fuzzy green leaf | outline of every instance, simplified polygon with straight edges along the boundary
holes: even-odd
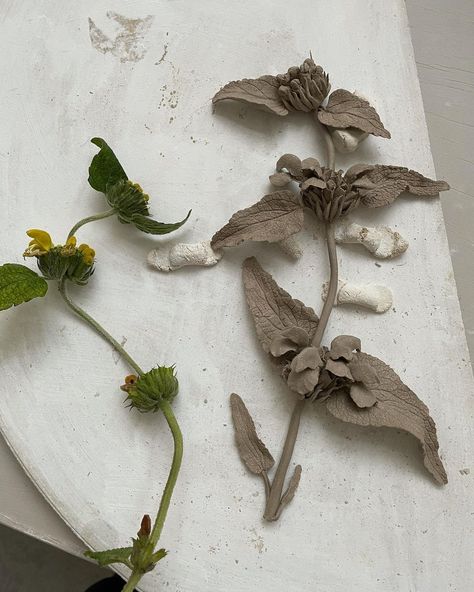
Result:
[[[99,566],[104,567],[114,563],[120,563],[124,564],[129,567],[131,566],[130,561],[130,556],[132,551],[132,547],[127,547],[123,548],[118,548],[102,551],[89,551],[89,550],[84,553],[85,556],[94,560],[98,563]]]
[[[155,564],[166,556],[168,552],[163,548],[161,548],[152,555],[152,560]]]
[[[121,180],[127,180],[128,177],[113,151],[103,139],[96,137],[91,139],[91,142],[100,148],[99,153],[94,156],[90,165],[88,183],[96,190],[105,193],[108,186],[111,186]]]
[[[191,213],[191,209],[182,221],[175,223],[164,223],[156,221],[144,215],[138,214],[133,215],[129,217],[130,222],[143,232],[155,235],[162,235],[170,233],[181,227],[188,219]]]
[[[0,266],[0,310],[4,310],[9,308],[31,300],[37,297],[43,297],[46,293],[48,289],[48,285],[45,279],[40,276],[35,272],[27,267],[22,265],[9,263]]]

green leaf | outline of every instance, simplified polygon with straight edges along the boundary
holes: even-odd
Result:
[[[158,222],[146,216],[139,214],[134,214],[129,218],[130,222],[143,232],[155,235],[162,235],[170,233],[181,227],[188,219],[192,210],[190,210],[187,215],[182,221],[175,223],[166,223]]]
[[[108,186],[113,185],[121,180],[127,180],[128,178],[126,173],[112,150],[103,139],[95,137],[91,139],[91,142],[100,148],[100,152],[93,157],[89,170],[89,176],[88,181],[91,186],[98,191],[105,193]]]
[[[100,565],[98,566],[104,567],[114,563],[121,563],[131,568],[130,557],[132,551],[132,547],[126,547],[124,548],[118,548],[102,551],[94,552],[96,551],[89,551],[89,550],[84,553],[85,556],[94,560]]]
[[[155,564],[166,556],[168,552],[165,549],[161,548],[152,555],[152,560]]]
[[[31,300],[37,297],[43,297],[46,293],[48,289],[48,285],[45,279],[32,270],[25,266],[17,264],[8,263],[0,267],[0,310],[4,310],[9,308]]]

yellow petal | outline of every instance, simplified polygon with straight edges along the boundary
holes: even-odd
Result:
[[[86,244],[81,244],[78,248],[78,250],[82,253],[83,257],[84,260],[87,265],[91,265],[94,261],[95,255],[95,250],[90,247]]]
[[[76,247],[77,240],[75,236],[72,236],[67,239],[66,246]]]
[[[53,246],[51,237],[48,232],[38,229],[31,229],[26,232],[26,234],[31,237],[35,242],[43,251],[48,252]]]

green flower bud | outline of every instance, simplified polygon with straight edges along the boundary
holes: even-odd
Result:
[[[145,194],[139,184],[133,183],[129,180],[122,179],[110,187],[107,187],[106,196],[107,201],[110,206],[116,209],[119,219],[123,223],[130,223],[132,216],[138,214],[146,216],[150,215],[148,207],[149,196]]]
[[[49,280],[60,280],[65,277],[74,283],[81,285],[85,285],[94,271],[95,250],[85,244],[76,247],[77,242],[74,236],[68,238],[65,245],[54,245],[48,232],[38,229],[31,229],[26,232],[32,239],[24,253],[24,257],[36,257],[38,267],[45,278]]]
[[[172,402],[179,390],[179,384],[175,374],[175,367],[159,366],[138,377],[134,375],[126,376],[125,384],[120,387],[128,394],[126,401],[129,401],[129,406],[136,408],[141,412],[145,413],[150,411],[155,412],[159,410],[163,401]]]

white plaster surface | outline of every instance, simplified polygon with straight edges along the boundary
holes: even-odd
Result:
[[[278,454],[291,407],[287,391],[267,363],[254,335],[240,286],[240,260],[254,252],[282,285],[308,304],[319,305],[318,288],[329,273],[322,251],[323,241],[307,230],[302,259],[294,265],[265,246],[231,252],[216,269],[184,270],[166,276],[150,273],[143,258],[156,242],[110,220],[85,228],[80,237],[97,247],[99,267],[90,287],[76,290],[75,297],[127,346],[144,366],[177,361],[182,389],[175,408],[186,435],[185,463],[162,542],[172,553],[144,583],[144,592],[165,585],[184,592],[223,589],[238,592],[259,590],[408,590],[441,592],[474,588],[471,560],[474,505],[469,474],[459,472],[470,465],[474,449],[472,379],[439,203],[402,199],[389,209],[360,214],[360,223],[389,224],[411,242],[403,261],[382,262],[379,268],[355,250],[341,249],[342,275],[388,281],[396,290],[394,311],[380,316],[336,308],[327,339],[349,329],[362,337],[365,350],[383,356],[432,409],[451,483],[440,490],[425,474],[415,441],[403,434],[347,426],[314,409],[306,411],[294,459],[304,467],[297,497],[279,524],[262,524],[262,485],[245,472],[235,452],[227,396],[233,389],[244,397],[269,448]],[[333,86],[355,87],[376,99],[383,121],[394,137],[391,141],[369,139],[360,147],[360,159],[411,166],[430,176],[434,174],[403,3],[399,2],[295,2],[295,14],[275,9],[275,2],[228,2],[225,13],[214,0],[205,6],[183,2],[124,2],[120,9],[125,16],[147,18],[148,32],[136,42],[143,57],[136,61],[91,47],[87,16],[99,27],[109,27],[106,3],[86,1],[76,6],[53,2],[46,6],[9,4],[3,13],[9,24],[4,40],[12,50],[1,92],[3,113],[9,132],[0,138],[6,222],[0,240],[4,259],[19,261],[25,238],[20,225],[46,227],[59,241],[74,220],[104,207],[102,198],[87,187],[86,170],[93,150],[87,139],[100,134],[111,142],[129,173],[145,187],[160,218],[174,220],[193,206],[194,220],[179,233],[183,241],[204,240],[237,209],[250,205],[269,188],[265,180],[280,153],[322,156],[322,146],[307,128],[307,118],[294,115],[284,120],[237,106],[223,105],[212,116],[209,98],[227,79],[280,71],[289,54],[303,58],[309,47],[331,74]],[[96,548],[125,544],[135,532],[141,515],[156,508],[172,450],[163,418],[138,416],[124,411],[118,386],[128,370],[88,328],[74,322],[53,290],[48,299],[2,314],[0,423],[4,435],[39,488],[81,538]],[[334,31],[346,27],[353,32],[334,41]],[[342,167],[356,162],[352,155],[338,159]]]

